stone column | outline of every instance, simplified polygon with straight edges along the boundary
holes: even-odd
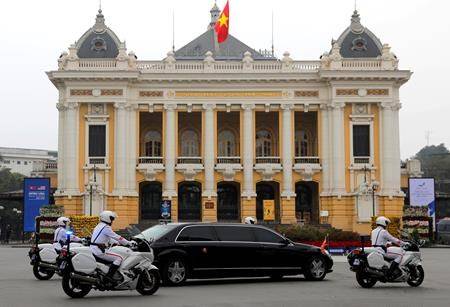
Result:
[[[65,155],[65,138],[66,140],[65,133],[65,115],[67,108],[64,104],[60,102],[56,106],[58,110],[59,115],[58,122],[58,145],[57,174],[58,185],[57,190],[57,195],[63,192],[65,188],[65,178],[66,174],[64,169],[65,165],[64,161]]]
[[[127,115],[128,119],[127,128],[128,129],[127,136],[127,143],[128,141],[127,150],[127,185],[128,195],[138,196],[138,193],[136,185],[136,176],[137,152],[138,133],[137,120],[137,111],[138,107],[135,103],[127,108]]]
[[[340,196],[346,193],[345,186],[345,158],[344,135],[344,111],[345,103],[339,102],[332,103],[333,133],[333,148],[332,152],[333,168],[333,194]]]
[[[215,106],[212,104],[204,104],[203,108],[205,111],[204,138],[203,142],[204,146],[204,159],[205,181],[205,185],[204,189],[203,196],[208,197],[213,197],[217,195],[215,190],[214,173],[214,167],[215,163],[214,158],[214,150],[216,142],[215,138],[214,115],[214,110]]]
[[[321,121],[320,119],[321,127],[321,136],[320,134],[321,149],[320,156],[321,154],[322,179],[322,189],[321,194],[325,196],[330,194],[330,178],[331,174],[330,169],[330,151],[329,144],[330,140],[329,127],[329,106],[321,104],[320,107],[320,111]]]
[[[241,105],[244,110],[243,119],[243,174],[244,176],[242,197],[253,197],[257,195],[254,190],[253,181],[253,173],[254,151],[254,125],[253,110],[255,106],[251,104]]]
[[[167,104],[164,106],[165,110],[164,145],[165,165],[165,184],[164,189],[163,196],[170,199],[177,196],[175,185],[176,181],[175,180],[176,148],[176,139],[175,135],[176,121],[176,115],[175,111],[178,105],[175,104]]]
[[[283,111],[282,116],[282,142],[283,148],[282,152],[283,174],[283,190],[281,196],[286,198],[295,197],[295,193],[293,191],[293,178],[292,174],[293,162],[292,137],[292,113],[293,105],[289,104],[283,104],[281,107]]]
[[[113,104],[114,105],[116,117],[115,128],[115,141],[114,172],[115,181],[114,188],[114,194],[122,196],[126,193],[127,187],[127,141],[128,137],[127,132],[127,115],[126,104],[123,102]]]
[[[78,178],[78,132],[78,110],[79,106],[78,103],[70,102],[65,112],[66,114],[65,134],[65,138],[64,142],[65,146],[64,156],[65,190],[66,194],[71,195],[79,195]]]
[[[393,196],[398,195],[400,190],[400,160],[399,137],[399,122],[398,114],[400,107],[400,103],[381,103],[381,117],[382,121],[381,130],[381,140],[382,144],[381,149],[382,153],[381,172],[381,195]]]

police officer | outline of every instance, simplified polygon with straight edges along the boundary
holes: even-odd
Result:
[[[392,260],[388,273],[388,277],[392,279],[398,278],[401,273],[398,268],[404,254],[403,248],[399,247],[406,243],[395,237],[390,234],[386,229],[391,220],[383,216],[381,216],[376,219],[376,224],[378,227],[373,230],[371,234],[371,238],[372,246],[377,248],[377,250],[387,258]],[[388,246],[388,242],[394,243],[399,246]]]
[[[55,231],[54,235],[53,246],[55,250],[60,251],[67,241],[67,231],[66,233],[67,228],[70,223],[70,219],[66,217],[62,216],[57,219],[57,223],[58,227]],[[74,235],[70,235],[70,241],[79,242],[81,241],[81,239]]]
[[[100,223],[95,227],[92,235],[92,239],[90,244],[90,248],[92,252],[96,257],[104,260],[111,263],[109,270],[106,276],[107,281],[114,282],[113,276],[120,266],[123,259],[120,255],[110,252],[106,249],[108,243],[112,240],[116,240],[119,244],[129,246],[136,243],[133,241],[129,241],[117,234],[112,230],[111,226],[113,222],[117,217],[116,213],[111,211],[104,211],[100,213]]]

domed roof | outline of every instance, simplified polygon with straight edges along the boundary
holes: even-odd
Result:
[[[336,42],[340,48],[340,53],[343,58],[372,58],[381,56],[382,52],[382,44],[379,38],[375,36],[372,32],[361,24],[360,20],[360,16],[357,10],[355,10],[352,16],[350,25],[340,36]]]
[[[116,58],[119,52],[119,47],[121,43],[119,39],[113,31],[108,28],[105,24],[105,19],[100,8],[96,17],[96,22],[94,26],[84,33],[82,37],[77,41],[76,46],[78,50],[77,54],[79,58]]]

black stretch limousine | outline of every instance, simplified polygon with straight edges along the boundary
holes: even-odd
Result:
[[[155,255],[155,264],[161,271],[163,282],[168,285],[180,285],[190,278],[211,278],[234,277],[267,276],[278,279],[286,275],[304,274],[305,278],[309,280],[323,280],[327,272],[332,272],[333,261],[327,252],[313,246],[294,243],[271,229],[257,225],[209,223],[169,223],[169,224],[153,226],[135,237],[135,239],[144,238],[150,242]]]

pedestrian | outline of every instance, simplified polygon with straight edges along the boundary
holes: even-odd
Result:
[[[8,244],[9,244],[10,236],[11,236],[12,228],[10,224],[8,224],[5,231],[5,243]]]

